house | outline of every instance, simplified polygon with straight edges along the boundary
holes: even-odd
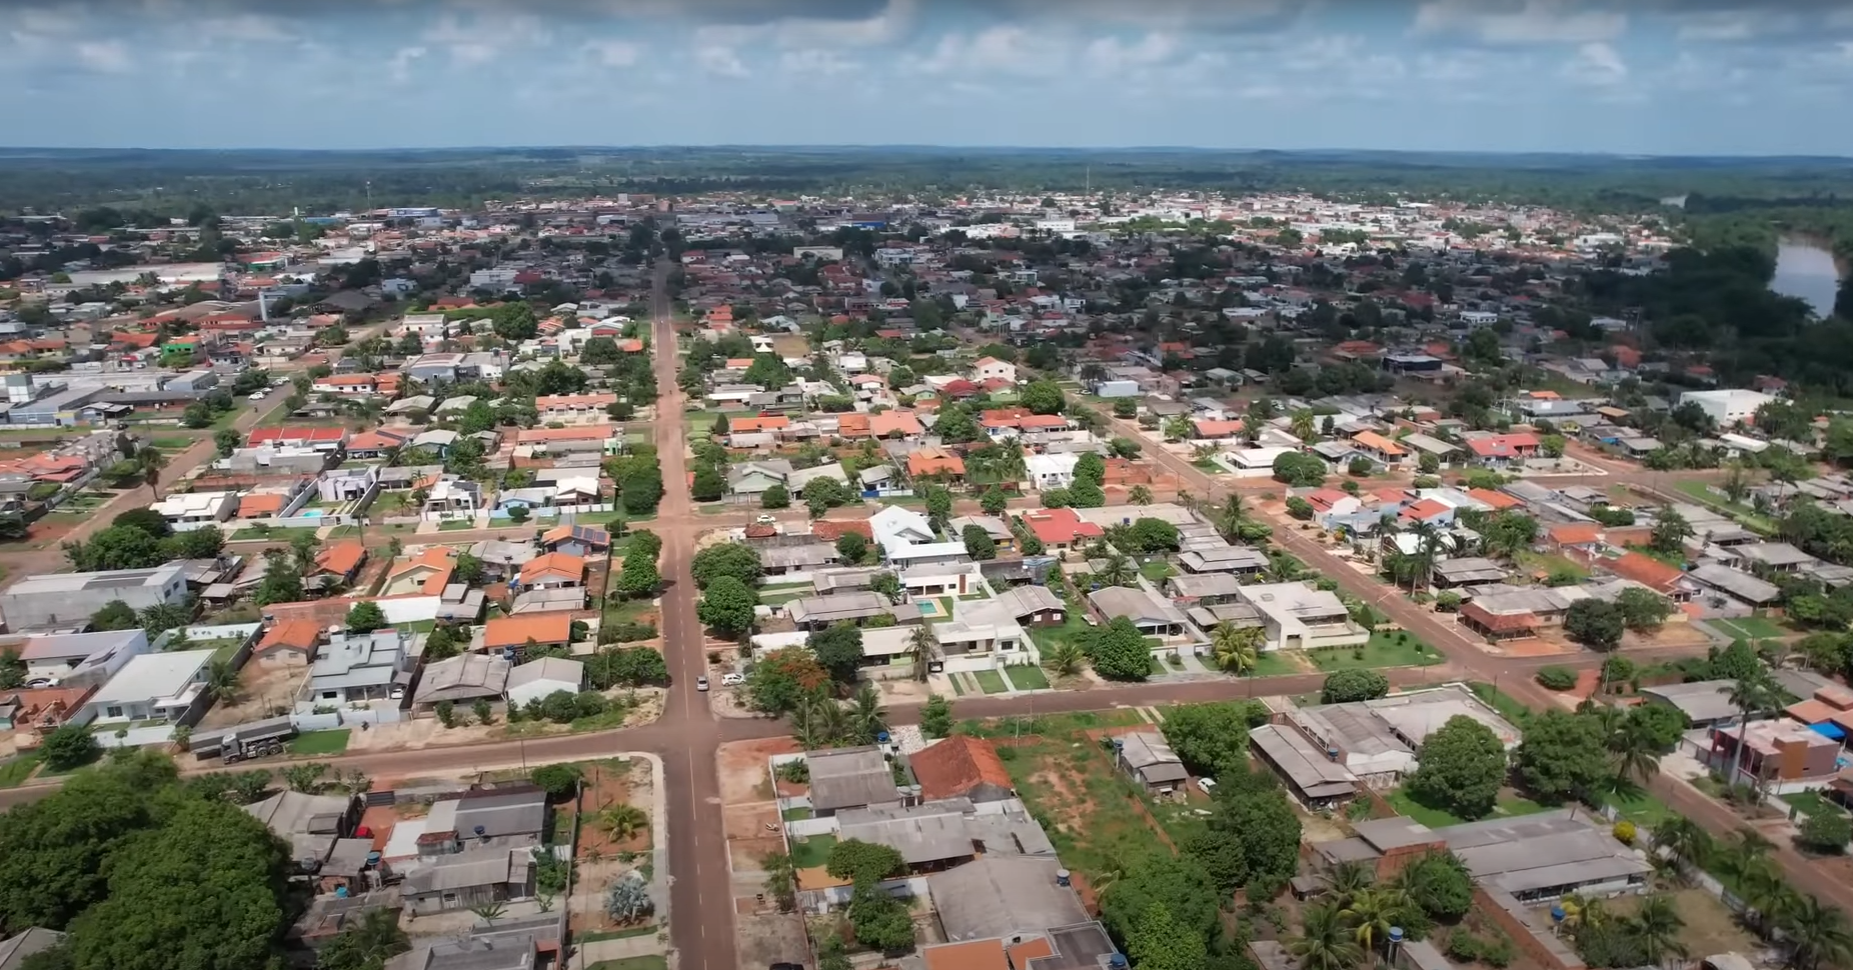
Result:
[[[1360,646],[1369,641],[1370,632],[1351,620],[1348,610],[1333,592],[1318,589],[1309,583],[1281,583],[1246,586],[1240,589],[1240,598],[1260,613],[1268,636],[1268,649],[1301,649],[1334,646]]]
[[[1573,806],[1511,818],[1495,818],[1432,829],[1407,817],[1397,816],[1356,822],[1352,838],[1314,843],[1311,848],[1325,865],[1353,862],[1365,863],[1381,879],[1389,879],[1410,861],[1432,852],[1449,851],[1463,862],[1476,883],[1488,891],[1526,902],[1554,901],[1572,893],[1598,898],[1645,888],[1654,868],[1644,856],[1612,837],[1605,823],[1593,825],[1588,813]]]
[[[23,681],[28,685],[42,681],[52,686],[100,686],[133,658],[150,651],[150,644],[145,632],[138,627],[129,630],[30,636],[18,651],[19,657],[26,665]]]
[[[238,506],[238,493],[233,491],[211,491],[207,492],[171,492],[160,502],[149,507],[164,517],[175,531],[186,531],[217,525],[230,519]]]
[[[1251,750],[1289,785],[1297,799],[1309,807],[1324,808],[1350,799],[1357,794],[1358,777],[1346,766],[1333,760],[1326,751],[1319,749],[1305,734],[1288,724],[1264,724],[1250,730],[1249,738]]]
[[[882,594],[863,591],[839,592],[823,596],[802,597],[786,605],[787,617],[801,630],[820,630],[839,622],[850,622],[859,626],[878,616],[898,616],[895,609]]]
[[[942,481],[948,483],[958,483],[963,481],[966,471],[962,458],[946,449],[937,447],[922,447],[908,453],[906,466],[909,477],[916,480],[925,479]]]
[[[965,530],[970,527],[975,527],[983,531],[994,543],[999,554],[1006,554],[1014,552],[1016,547],[1016,537],[1005,522],[996,516],[960,516],[950,519],[947,525],[949,536],[962,539]]]
[[[908,765],[921,789],[921,798],[930,801],[953,798],[965,798],[975,802],[995,801],[1015,797],[1014,786],[991,741],[964,735],[955,735],[934,743],[908,757]]]
[[[530,898],[535,892],[535,865],[532,848],[489,848],[485,849],[460,849],[453,853],[424,859],[406,874],[400,888],[400,899],[406,911],[414,916],[483,907],[509,900]],[[468,965],[474,967],[482,964],[472,961]]]
[[[480,649],[503,652],[511,656],[527,647],[531,640],[534,647],[566,649],[570,645],[572,617],[565,613],[549,613],[532,616],[514,617],[499,617],[489,620],[482,628]]]
[[[449,584],[455,568],[454,552],[446,546],[428,546],[412,559],[395,563],[389,570],[387,582],[381,590],[382,595],[402,595],[420,593],[427,595],[437,595]]]
[[[444,701],[468,705],[478,699],[495,700],[504,696],[511,663],[505,657],[473,653],[465,654],[427,664],[414,693],[415,705],[427,711]]]
[[[1775,605],[1782,596],[1781,590],[1775,585],[1744,572],[1715,563],[1704,563],[1686,572],[1681,582],[1689,584],[1698,591],[1704,601],[1715,606],[1727,607],[1734,603],[1747,608],[1761,608]]]
[[[610,536],[605,530],[590,526],[560,525],[543,534],[541,538],[541,546],[549,551],[580,557],[606,554],[610,547]]]
[[[1020,520],[1041,543],[1046,553],[1058,554],[1075,549],[1092,540],[1104,536],[1104,531],[1100,526],[1084,520],[1071,508],[1025,510],[1020,516]]]
[[[1020,625],[1028,627],[1062,626],[1066,621],[1067,604],[1047,587],[1042,585],[1025,585],[1003,590],[990,600],[996,607]]]
[[[1471,454],[1475,464],[1488,467],[1503,467],[1535,457],[1539,454],[1541,447],[1540,439],[1536,435],[1527,433],[1477,435],[1466,439],[1464,443]]]
[[[1024,462],[1031,486],[1039,491],[1070,487],[1073,483],[1074,470],[1080,455],[1070,452],[1038,453],[1025,456]]]
[[[462,518],[475,516],[485,505],[481,485],[473,481],[447,476],[440,479],[429,486],[421,513],[428,518]]]
[[[811,752],[804,756],[809,769],[811,806],[817,817],[831,817],[841,811],[900,801],[900,794],[891,769],[880,748],[871,745]]]
[[[522,565],[518,575],[512,584],[514,588],[524,591],[543,589],[574,589],[584,585],[586,565],[584,560],[578,557],[558,552],[551,552],[530,560]]]
[[[1017,380],[1017,370],[1014,364],[1003,361],[987,356],[976,361],[972,366],[971,375],[972,380],[981,383],[987,380],[1003,380],[1014,384]]]
[[[1376,463],[1390,467],[1400,466],[1408,456],[1408,451],[1399,443],[1375,431],[1364,431],[1352,436],[1351,443],[1365,456]]]
[[[577,695],[585,686],[585,671],[583,662],[563,658],[545,657],[518,665],[510,671],[506,683],[506,697],[510,705],[524,706],[531,701],[543,699],[558,690]]]
[[[1159,732],[1143,731],[1114,736],[1115,760],[1118,768],[1151,793],[1168,794],[1180,789],[1188,779],[1188,773],[1180,760]]]
[[[1508,578],[1505,569],[1489,559],[1478,557],[1464,557],[1440,560],[1433,565],[1431,579],[1432,585],[1438,589],[1454,589],[1471,585],[1502,583]]]
[[[324,547],[316,556],[314,569],[307,578],[324,577],[330,581],[346,585],[354,582],[367,556],[366,548],[359,540],[342,540]]]
[[[245,811],[262,823],[274,834],[289,845],[292,859],[314,860],[318,865],[330,857],[338,843],[353,833],[362,812],[360,801],[350,795],[314,794],[284,790],[245,806]]]
[[[927,887],[947,940],[955,944],[985,940],[1024,941],[1029,937],[1039,937],[1041,958],[1031,962],[1027,949],[1013,944],[1010,950],[1023,960],[1014,966],[1043,970],[1094,970],[1107,965],[1104,957],[1117,952],[1097,923],[1088,923],[1088,914],[1075,892],[1057,877],[1062,867],[1059,859],[1037,855],[988,856],[926,877]],[[992,970],[982,964],[959,963],[943,964],[933,970]],[[1046,934],[1061,943],[1060,958],[1042,937]]]
[[[251,659],[259,663],[289,666],[304,666],[314,658],[322,633],[322,627],[311,619],[288,619],[270,626],[253,649]]]
[[[1187,635],[1186,617],[1169,601],[1161,598],[1142,588],[1109,586],[1087,594],[1088,610],[1103,625],[1119,618],[1127,618],[1144,636],[1167,640]]]
[[[205,690],[208,668],[215,655],[214,649],[138,654],[127,662],[101,687],[87,699],[75,722],[82,724],[107,724],[154,720],[191,725],[203,714],[211,699]]]
[[[416,665],[415,643],[410,634],[389,629],[367,633],[350,633],[331,636],[327,645],[317,653],[298,695],[297,707],[302,714],[340,706],[362,706],[374,701],[397,700],[403,698],[411,683]]]

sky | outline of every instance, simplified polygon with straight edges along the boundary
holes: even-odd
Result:
[[[1853,154],[1853,0],[641,0],[10,0],[0,11],[0,142],[15,146],[199,148],[357,148],[507,145],[917,145],[1608,152],[1668,155]]]

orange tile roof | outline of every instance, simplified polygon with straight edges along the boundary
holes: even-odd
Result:
[[[1602,526],[1598,523],[1562,523],[1550,527],[1547,533],[1552,542],[1558,545],[1586,545],[1599,541],[1602,534]]]
[[[256,651],[260,653],[274,647],[291,647],[311,652],[318,643],[321,633],[321,626],[309,618],[296,618],[285,620],[270,627],[256,647]]]
[[[1520,500],[1508,494],[1484,488],[1476,488],[1466,491],[1469,496],[1478,500],[1496,510],[1503,510],[1517,507],[1523,504]]]
[[[1413,521],[1424,521],[1449,511],[1453,508],[1435,499],[1423,499],[1402,510],[1401,517]]]
[[[427,548],[415,558],[395,564],[389,572],[389,578],[394,580],[420,569],[429,569],[433,571],[421,586],[422,592],[428,595],[439,595],[449,582],[454,570],[452,551],[445,547],[433,546]]]
[[[1633,580],[1663,593],[1668,592],[1683,573],[1679,569],[1637,552],[1630,551],[1617,558],[1606,563],[1607,568],[1619,576]]]
[[[348,540],[335,543],[323,549],[316,559],[316,563],[319,568],[335,575],[345,576],[350,574],[359,567],[367,555],[365,546],[357,540]]]
[[[925,970],[1011,970],[1001,939],[992,938],[967,942],[949,943],[925,948],[921,952]]]
[[[909,454],[907,465],[910,476],[941,474],[963,475],[966,469],[961,458],[942,449],[934,448],[921,448]]]
[[[246,494],[240,497],[237,515],[241,518],[256,518],[280,513],[283,509],[285,496],[275,493]]]
[[[484,629],[484,646],[491,649],[523,646],[530,638],[539,644],[565,643],[570,639],[571,615],[563,611],[529,616],[498,617],[488,621]]]
[[[858,413],[846,413],[838,415],[838,434],[844,436],[866,436],[871,434],[871,421],[869,415]]]
[[[1196,419],[1191,423],[1199,437],[1210,438],[1239,434],[1244,428],[1244,423],[1241,419],[1229,420]]]
[[[730,420],[728,426],[729,433],[744,433],[785,429],[790,426],[790,417],[783,415],[744,417]]]
[[[924,797],[931,800],[951,798],[965,795],[981,784],[991,784],[1007,790],[1014,788],[1011,779],[991,742],[966,735],[955,735],[930,746],[909,757],[909,764],[923,790]]]
[[[1809,699],[1790,706],[1784,710],[1789,716],[1806,724],[1813,724],[1831,721],[1840,711],[1819,700]]]
[[[869,415],[869,432],[876,437],[885,437],[897,433],[905,437],[919,436],[924,429],[914,412],[902,410],[891,410]]]
[[[554,552],[542,555],[526,562],[520,568],[520,579],[525,582],[532,582],[538,577],[546,575],[557,575],[577,580],[584,577],[585,563],[583,558],[564,553]]]
[[[1053,956],[1055,952],[1051,943],[1045,937],[1037,937],[1023,943],[1007,947],[1007,954],[1014,970],[1027,970],[1030,960]]]
[[[1401,456],[1407,453],[1405,449],[1398,443],[1374,431],[1364,431],[1353,436],[1353,442],[1361,446],[1375,450],[1382,454],[1389,456]]]

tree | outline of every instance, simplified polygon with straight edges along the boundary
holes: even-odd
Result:
[[[829,675],[809,650],[785,649],[772,652],[755,664],[747,677],[746,694],[752,707],[757,710],[773,714],[789,713],[797,708],[803,699],[812,696],[831,680]]]
[[[870,580],[870,590],[883,596],[891,603],[898,603],[905,595],[899,578],[893,572],[881,572],[874,575]]]
[[[890,846],[849,838],[839,842],[831,849],[826,862],[826,870],[831,876],[857,883],[865,881],[878,882],[905,872],[906,865],[900,852]]]
[[[1670,862],[1675,870],[1681,872],[1706,865],[1714,855],[1715,847],[1710,832],[1698,823],[1684,816],[1673,816],[1660,823],[1653,829],[1653,846],[1656,853]]]
[[[843,562],[847,564],[857,564],[862,562],[866,556],[870,545],[869,540],[858,532],[846,531],[836,541],[835,548]]]
[[[559,802],[576,793],[583,778],[583,771],[579,766],[571,764],[552,764],[536,768],[530,774],[530,781],[538,787],[544,790],[549,800]]]
[[[1593,649],[1607,651],[1615,649],[1619,644],[1625,628],[1624,612],[1616,604],[1590,597],[1573,603],[1565,615],[1564,628],[1566,636]]]
[[[796,907],[796,869],[788,853],[779,852],[769,854],[760,858],[760,870],[765,873],[764,889],[773,897],[781,912],[789,912]]]
[[[1357,668],[1340,670],[1328,675],[1322,686],[1321,699],[1323,703],[1345,703],[1376,699],[1387,695],[1389,688],[1388,680],[1383,674],[1375,670]]]
[[[923,707],[920,720],[920,726],[924,734],[929,738],[944,738],[951,734],[953,723],[951,702],[941,695],[931,694]]]
[[[1536,716],[1526,727],[1523,740],[1512,755],[1518,779],[1535,798],[1550,803],[1591,796],[1608,777],[1608,765],[1605,759],[1606,743],[1596,718],[1575,715],[1553,709]]]
[[[1669,507],[1663,507],[1656,512],[1654,524],[1651,531],[1649,545],[1653,550],[1667,554],[1675,554],[1682,551],[1684,541],[1694,536],[1694,531],[1686,519],[1675,510]]]
[[[1079,674],[1086,667],[1087,653],[1082,646],[1071,641],[1061,640],[1053,643],[1041,652],[1042,665],[1058,677],[1071,677]]]
[[[733,578],[746,587],[756,585],[764,574],[759,554],[752,547],[737,543],[727,543],[708,547],[696,553],[690,563],[691,574],[698,589],[706,590],[717,579],[724,576]]]
[[[906,906],[872,882],[861,882],[854,885],[848,913],[851,925],[857,940],[872,948],[884,951],[898,951],[913,946],[914,938],[912,919]]]
[[[1148,911],[1156,906],[1164,906],[1181,926],[1210,940],[1218,931],[1218,900],[1222,897],[1206,868],[1194,858],[1173,856],[1162,852],[1142,855],[1131,861],[1121,878],[1106,888],[1102,894],[1100,909],[1101,919],[1117,938],[1129,939]]]
[[[690,494],[695,501],[716,501],[724,496],[726,489],[726,481],[712,465],[703,463],[696,466],[692,479]]]
[[[625,597],[634,599],[653,596],[662,583],[656,559],[654,555],[633,552],[626,555],[623,561],[618,584],[618,592]]]
[[[745,383],[754,384],[766,390],[782,389],[793,382],[793,373],[779,356],[772,354],[759,354],[754,356],[752,363],[744,373],[742,378]]]
[[[1409,778],[1407,786],[1412,796],[1423,803],[1469,820],[1484,817],[1492,811],[1498,791],[1506,776],[1507,756],[1501,741],[1489,728],[1464,715],[1455,715],[1425,740],[1418,753],[1418,768]]]
[[[1276,458],[1273,464],[1273,476],[1275,480],[1294,487],[1314,487],[1323,483],[1327,473],[1325,463],[1320,459],[1312,455],[1298,452],[1285,452]]]
[[[165,455],[158,450],[150,448],[138,452],[136,460],[141,470],[141,482],[148,487],[155,501],[160,502],[159,486],[160,482],[160,473],[167,463]]]
[[[755,607],[759,604],[756,593],[733,575],[723,575],[711,581],[705,590],[697,608],[698,619],[722,634],[729,636],[740,636],[751,631],[755,620]]]
[[[1651,965],[1662,965],[1669,956],[1684,957],[1687,953],[1687,947],[1678,940],[1684,924],[1671,898],[1655,893],[1644,900],[1630,921],[1630,932],[1641,949],[1643,961]]]
[[[649,827],[649,816],[644,810],[634,805],[619,803],[608,807],[599,812],[595,820],[598,827],[604,831],[614,843],[623,843],[636,837]]]
[[[1020,400],[1023,407],[1038,415],[1050,415],[1062,413],[1066,406],[1065,396],[1060,386],[1053,381],[1044,379],[1030,382],[1021,389]]]
[[[1210,702],[1178,705],[1169,711],[1161,727],[1164,738],[1187,768],[1197,776],[1220,776],[1225,765],[1241,764],[1247,757],[1249,728],[1257,712],[1250,704],[1239,702]]]
[[[94,736],[83,727],[73,724],[67,724],[49,733],[40,744],[40,759],[46,768],[54,772],[66,772],[90,763],[100,755],[101,749]]]
[[[1007,497],[999,488],[994,485],[981,494],[980,501],[981,509],[985,514],[994,516],[1002,514],[1007,507]]]
[[[784,485],[775,483],[762,492],[761,501],[762,508],[770,510],[783,509],[788,507],[790,503],[790,498],[788,490]]]
[[[0,690],[15,690],[24,684],[29,669],[16,648],[8,647],[0,650]]]
[[[633,871],[614,881],[608,891],[604,908],[609,919],[620,925],[638,922],[648,917],[654,910],[654,902],[642,877]]]
[[[864,658],[861,628],[850,622],[837,622],[822,630],[811,633],[807,639],[807,644],[821,666],[839,683],[854,683]]]
[[[158,538],[139,528],[113,525],[94,534],[86,544],[67,543],[63,547],[73,566],[82,571],[102,571],[122,569],[150,568],[165,562],[169,557]]]
[[[1303,910],[1301,932],[1287,941],[1286,949],[1302,970],[1352,970],[1365,960],[1365,951],[1355,940],[1338,908],[1333,905],[1315,905]]]
[[[1128,618],[1116,617],[1105,627],[1098,630],[1087,649],[1094,669],[1102,676],[1114,680],[1144,681],[1149,675],[1152,656],[1145,638]]]
[[[346,618],[347,629],[351,632],[368,633],[388,625],[387,619],[382,608],[377,603],[370,601],[362,601],[354,605],[349,611]]]
[[[1484,545],[1488,552],[1500,558],[1511,560],[1534,543],[1537,537],[1539,527],[1535,518],[1510,510],[1503,510],[1488,518],[1482,531]]]
[[[1211,655],[1218,668],[1226,672],[1237,674],[1251,673],[1257,666],[1266,635],[1265,627],[1256,626],[1240,626],[1228,621],[1218,623],[1212,632]]]
[[[1845,812],[1824,810],[1807,815],[1800,824],[1796,840],[1798,844],[1817,852],[1831,854],[1840,854],[1844,852],[1849,841],[1853,841],[1853,821]]]
[[[1845,966],[1853,961],[1853,929],[1845,912],[1837,907],[1824,905],[1815,896],[1803,896],[1779,915],[1779,923],[1790,948],[1790,965],[1799,970],[1818,970],[1822,965]],[[1853,290],[1843,284],[1843,294]]]
[[[986,529],[978,525],[968,525],[962,530],[961,537],[968,556],[975,561],[985,561],[995,559],[997,555],[996,544]]]
[[[1471,874],[1462,860],[1450,851],[1428,853],[1406,867],[1398,876],[1398,884],[1429,917],[1438,921],[1455,922],[1465,915],[1471,907],[1473,896],[1473,884]]]
[[[90,617],[90,627],[96,631],[107,631],[132,629],[140,625],[139,615],[122,600],[111,600]]]
[[[346,923],[341,931],[317,952],[316,970],[381,970],[390,958],[410,950],[409,937],[399,928],[397,913],[392,909],[383,907],[366,910],[359,920]]]
[[[1127,939],[1127,951],[1138,970],[1199,970],[1206,966],[1208,957],[1207,937],[1180,926],[1164,904],[1154,904],[1146,910]]]

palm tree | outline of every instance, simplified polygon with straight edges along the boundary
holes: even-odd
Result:
[[[167,463],[166,457],[156,449],[148,448],[139,452],[136,459],[140,465],[142,482],[149,487],[155,501],[160,502],[160,473]]]
[[[502,900],[475,905],[469,910],[485,923],[491,923],[503,916],[506,911],[506,905]]]
[[[929,665],[936,643],[928,624],[919,624],[910,636],[908,643],[909,656],[913,666],[912,671],[913,680],[924,682],[929,678]]]
[[[647,812],[633,805],[620,803],[606,808],[598,814],[597,822],[613,842],[622,843],[636,836],[650,826]]]
[[[1176,495],[1176,503],[1192,513],[1196,513],[1200,505],[1200,501],[1195,494],[1187,490],[1180,489]]]
[[[190,618],[190,613],[184,606],[172,603],[157,603],[146,608],[141,612],[140,617],[143,627],[150,632],[151,637],[168,630],[184,627]],[[176,634],[176,643],[184,639],[184,630],[179,630]],[[169,646],[169,650],[180,650],[180,646]]]
[[[1290,554],[1280,550],[1272,550],[1268,556],[1268,565],[1264,573],[1269,581],[1277,583],[1291,582],[1298,578],[1303,569],[1303,564]]]
[[[238,695],[238,674],[236,668],[227,659],[213,659],[208,663],[205,689],[208,695],[218,702],[229,703],[235,701]]]
[[[1341,915],[1353,925],[1354,938],[1367,953],[1373,953],[1387,942],[1390,929],[1397,924],[1408,908],[1408,900],[1399,889],[1388,886],[1361,890],[1354,894],[1349,904],[1341,910]]]
[[[1410,592],[1414,593],[1418,580],[1421,586],[1428,585],[1440,548],[1441,541],[1439,531],[1432,523],[1425,521],[1416,521],[1409,530],[1416,539],[1416,550],[1411,556],[1416,566]]]
[[[1715,851],[1715,845],[1708,831],[1692,820],[1683,816],[1673,816],[1652,829],[1652,842],[1655,850],[1661,857],[1671,860],[1682,878],[1688,869],[1703,867]]]
[[[1599,897],[1586,898],[1576,894],[1571,894],[1562,898],[1559,905],[1565,911],[1564,924],[1573,934],[1585,928],[1600,927],[1609,921],[1610,917],[1605,901]]]
[[[1678,939],[1684,923],[1671,899],[1663,895],[1653,895],[1644,900],[1629,924],[1630,933],[1641,944],[1643,955],[1652,963],[1658,965],[1670,955],[1685,957],[1688,949]]]
[[[1230,673],[1241,674],[1252,672],[1258,664],[1259,654],[1266,637],[1265,628],[1257,626],[1237,626],[1227,620],[1218,624],[1212,632],[1212,656],[1219,668]]]
[[[1817,970],[1824,963],[1837,966],[1853,965],[1853,930],[1844,911],[1836,907],[1823,905],[1816,897],[1806,896],[1798,899],[1783,916],[1780,924],[1791,947],[1790,964],[1796,970]]]
[[[1659,754],[1653,739],[1647,737],[1637,721],[1631,721],[1609,736],[1609,746],[1614,755],[1617,786],[1632,780],[1642,785],[1646,784],[1660,771]]]
[[[1127,557],[1116,553],[1107,558],[1101,569],[1094,576],[1094,581],[1104,586],[1134,586],[1136,573]]]
[[[1314,413],[1309,409],[1299,409],[1293,413],[1289,426],[1289,433],[1304,442],[1311,442],[1316,438],[1317,428]]]
[[[878,735],[886,730],[885,713],[881,706],[881,696],[872,684],[864,682],[858,688],[844,713],[849,732],[862,743],[874,743]]]
[[[807,696],[801,700],[791,714],[794,738],[807,750],[830,746],[840,735],[840,709],[826,698],[818,696]]]
[[[1136,485],[1129,491],[1128,499],[1132,504],[1142,506],[1151,504],[1153,500],[1153,495],[1149,488],[1143,485]]]
[[[794,864],[789,854],[781,852],[766,855],[760,859],[761,868],[765,875],[764,888],[777,904],[781,912],[790,912],[795,906],[796,873]]]
[[[1243,495],[1232,491],[1214,513],[1214,525],[1227,538],[1234,539],[1239,533],[1240,527],[1247,522],[1249,516]]]
[[[1078,675],[1085,666],[1087,656],[1080,646],[1067,640],[1061,640],[1053,643],[1041,652],[1043,666],[1060,677],[1069,677]]]
[[[1364,960],[1365,953],[1353,937],[1337,906],[1314,906],[1306,909],[1302,916],[1301,934],[1289,939],[1285,947],[1303,970],[1351,970]]]
[[[1733,764],[1729,776],[1734,782],[1741,772],[1746,772],[1744,755],[1748,726],[1752,715],[1775,707],[1780,692],[1773,678],[1766,669],[1759,666],[1753,673],[1736,681],[1726,683],[1718,688],[1719,692],[1728,694],[1730,702],[1740,711],[1742,720],[1737,747],[1732,754]]]
[[[1353,897],[1369,888],[1375,881],[1375,870],[1361,862],[1349,861],[1340,863],[1323,873],[1321,877],[1336,904],[1341,907],[1349,906]]]

